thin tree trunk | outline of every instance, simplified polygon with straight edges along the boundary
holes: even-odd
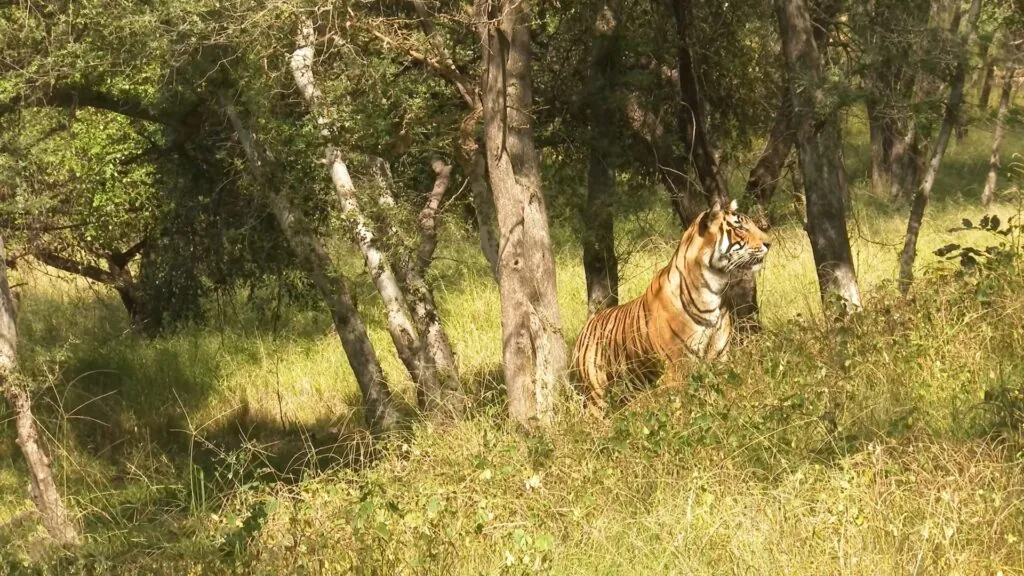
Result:
[[[433,405],[441,401],[443,395],[435,366],[430,360],[426,345],[413,322],[403,293],[391,266],[372,229],[364,217],[357,201],[355,187],[340,151],[328,142],[325,146],[325,161],[344,216],[350,227],[356,243],[364,257],[365,264],[385,307],[389,332],[398,354],[416,386],[419,399]],[[294,80],[326,140],[330,135],[331,118],[321,105],[321,94],[315,80],[312,66],[315,56],[315,31],[311,19],[304,17],[299,22],[296,50],[292,53],[290,64]]]
[[[329,311],[362,395],[366,423],[374,434],[387,433],[398,428],[402,420],[365,327],[359,315],[348,287],[348,280],[336,266],[320,240],[309,227],[300,214],[294,210],[288,197],[284,193],[275,192],[278,188],[268,180],[264,170],[274,162],[261,147],[252,132],[248,130],[228,97],[221,93],[221,104],[244,149],[249,170],[266,195],[268,203],[291,249],[309,275]]]
[[[498,236],[495,228],[496,214],[493,197],[487,179],[486,160],[483,149],[474,134],[475,128],[483,113],[481,102],[462,122],[456,153],[456,157],[468,181],[473,197],[473,205],[477,223],[480,249],[488,262],[494,281],[500,284],[500,273],[498,251]]]
[[[794,123],[807,203],[807,230],[814,256],[822,299],[827,313],[833,297],[838,296],[847,310],[859,308],[861,303],[847,231],[843,204],[841,146],[836,124],[839,120],[833,111],[822,122],[819,117],[826,105],[821,57],[814,40],[811,21],[805,0],[775,0],[794,109]]]
[[[884,122],[878,110],[879,106],[874,98],[869,98],[866,106],[868,119],[871,153],[871,175],[873,192],[880,197],[889,191],[889,171],[888,160],[892,142],[887,137],[884,127]]]
[[[717,201],[725,205],[729,197],[728,188],[708,139],[703,118],[703,103],[699,93],[693,61],[688,42],[690,9],[690,0],[674,0],[672,4],[677,30],[679,69],[679,85],[682,105],[679,109],[679,127],[684,145],[696,173],[706,200],[709,205]],[[756,290],[756,276],[746,273],[732,278],[723,297],[723,301],[738,328],[756,330],[759,326]]]
[[[988,110],[991,92],[991,87],[993,82],[995,70],[995,62],[991,58],[986,62],[985,71],[979,93],[978,110]]]
[[[54,482],[51,463],[39,439],[36,423],[31,410],[31,396],[17,377],[17,329],[15,303],[11,293],[7,277],[6,255],[2,237],[0,237],[0,388],[13,410],[18,444],[25,459],[30,479],[30,495],[42,518],[43,524],[52,538],[61,545],[75,545],[79,543],[79,536]]]
[[[476,20],[479,24],[483,61],[482,87],[485,137],[489,175],[496,208],[500,237],[500,283],[504,370],[511,416],[525,427],[548,426],[552,422],[557,388],[566,374],[567,360],[556,290],[556,272],[531,117],[532,109],[531,48],[529,30],[530,13],[522,0],[476,0]]]
[[[750,172],[746,185],[746,193],[755,199],[760,207],[766,212],[773,196],[787,159],[793,147],[796,133],[792,126],[792,103],[788,87],[782,86],[780,102],[765,148]]]
[[[467,179],[472,193],[481,250],[487,260],[496,283],[500,283],[500,275],[498,251],[498,237],[495,229],[496,211],[487,180],[487,165],[482,146],[475,135],[475,129],[483,114],[483,107],[479,90],[479,82],[474,82],[458,70],[442,37],[437,33],[432,16],[422,0],[409,0],[408,4],[415,10],[422,32],[427,38],[434,59],[420,59],[453,86],[469,109],[469,113],[461,124],[456,152],[456,159]],[[417,60],[417,55],[410,53]]]
[[[931,159],[921,185],[914,199],[908,223],[904,246],[900,256],[899,285],[901,291],[904,295],[908,292],[913,280],[913,266],[916,259],[916,248],[926,206],[950,138],[951,133],[957,121],[962,103],[966,71],[965,63],[958,60],[950,85],[950,95],[946,105],[944,117]],[[964,44],[974,33],[980,13],[981,0],[972,0],[967,17],[967,30],[960,36]],[[955,8],[953,29],[957,27],[960,9],[958,3]]]
[[[451,167],[440,159],[434,159],[431,164],[436,175],[435,182],[419,215],[419,243],[410,249],[400,251],[394,266],[395,275],[402,286],[414,321],[419,332],[423,336],[427,354],[432,361],[437,373],[437,389],[432,391],[421,388],[417,390],[419,407],[436,420],[459,418],[465,411],[465,400],[454,354],[446,332],[441,322],[432,290],[425,277],[432,262],[437,243],[436,220],[441,201],[451,182]],[[387,164],[383,159],[378,159],[377,168],[381,192],[380,203],[389,208],[396,207],[392,191],[394,187]],[[401,235],[397,228],[391,226],[386,233],[395,236]]]
[[[981,199],[983,207],[987,208],[994,200],[1000,164],[1000,150],[1005,128],[1006,117],[1010,107],[1010,98],[1013,86],[1013,79],[1015,70],[1012,66],[1007,68],[1001,92],[990,158],[990,168]]]
[[[679,85],[682,103],[679,109],[679,128],[685,149],[693,165],[709,206],[716,200],[727,204],[728,190],[708,141],[702,115],[703,106],[699,93],[690,49],[688,44],[690,4],[689,0],[674,0],[672,4],[677,27],[677,33],[679,68]]]
[[[587,285],[588,310],[591,315],[605,308],[618,305],[618,267],[614,243],[614,211],[615,174],[611,164],[614,134],[608,119],[612,113],[609,103],[617,60],[619,4],[604,1],[599,7],[594,28],[590,70],[588,105],[590,128],[588,155],[587,202],[584,210],[583,261]]]

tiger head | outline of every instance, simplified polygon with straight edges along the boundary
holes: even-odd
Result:
[[[707,263],[714,270],[730,274],[736,272],[755,272],[760,270],[771,245],[770,237],[757,226],[751,218],[737,211],[737,204],[734,199],[724,210],[718,201],[698,218],[697,232],[708,249]]]

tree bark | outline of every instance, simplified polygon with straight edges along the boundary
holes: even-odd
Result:
[[[244,150],[250,172],[265,194],[270,208],[293,252],[312,280],[329,311],[362,395],[366,423],[373,434],[381,434],[396,430],[402,420],[365,327],[359,315],[348,287],[348,280],[338,269],[320,240],[292,206],[291,201],[285,194],[274,191],[279,188],[268,180],[265,168],[272,166],[273,160],[263,149],[253,133],[247,128],[228,97],[221,93],[221,104]]]
[[[496,218],[496,211],[493,198],[487,178],[486,160],[483,148],[474,135],[475,127],[483,115],[482,104],[479,100],[477,105],[463,121],[460,127],[459,141],[456,152],[456,157],[468,181],[473,197],[473,205],[478,229],[479,245],[496,283],[500,284],[500,272],[498,252],[498,236],[495,228]]]
[[[40,441],[35,420],[32,414],[31,396],[17,377],[17,329],[15,303],[11,293],[7,277],[6,255],[2,236],[0,239],[0,389],[13,409],[17,440],[25,460],[30,479],[30,495],[42,518],[43,524],[52,538],[61,545],[75,545],[79,543],[79,536],[54,482],[51,463]]]
[[[703,105],[699,94],[692,56],[688,45],[690,0],[673,0],[672,6],[677,28],[679,71],[679,85],[682,105],[679,109],[679,128],[685,149],[693,166],[709,206],[717,200],[724,204],[728,204],[728,191],[725,181],[720,172],[714,155],[708,142],[703,119]]]
[[[422,32],[426,36],[433,58],[427,58],[408,49],[409,57],[422,62],[454,87],[469,110],[460,127],[455,156],[458,163],[468,181],[473,197],[474,209],[478,227],[479,243],[482,252],[488,262],[494,280],[500,284],[500,275],[498,251],[498,237],[495,229],[496,211],[487,179],[487,164],[483,151],[483,147],[474,134],[476,127],[483,115],[483,107],[478,84],[458,70],[442,37],[437,33],[432,16],[422,0],[408,0],[408,4],[414,9]]]
[[[128,265],[131,259],[116,259],[116,255],[107,259],[109,271],[90,264],[85,264],[48,250],[39,250],[32,254],[40,262],[58,270],[79,276],[110,287],[117,293],[128,314],[132,328],[150,336],[155,335],[154,328],[155,323],[151,322],[138,296],[137,285]]]
[[[357,200],[355,187],[340,151],[330,143],[325,142],[325,163],[339,200],[342,212],[357,245],[364,257],[364,261],[387,313],[388,330],[399,357],[416,386],[421,409],[426,409],[427,404],[434,406],[444,402],[438,395],[443,395],[435,365],[431,361],[424,341],[412,320],[406,300],[387,257],[371,227],[363,215]],[[317,85],[312,66],[315,56],[315,31],[311,19],[305,17],[300,20],[296,39],[297,47],[291,56],[290,65],[294,80],[315,119],[325,141],[329,140],[332,122],[329,113],[322,108],[320,91]]]
[[[475,8],[481,42],[483,61],[482,91],[488,172],[497,212],[499,235],[501,316],[502,320],[504,371],[511,417],[526,427],[546,427],[552,422],[557,388],[566,374],[567,360],[556,290],[556,272],[531,117],[532,109],[531,48],[529,30],[530,12],[522,0],[477,0]]]
[[[995,67],[994,60],[990,59],[986,62],[985,71],[979,93],[978,110],[987,110],[988,108],[991,95],[991,87],[994,79]]]
[[[838,296],[845,310],[855,309],[861,306],[859,291],[846,227],[841,174],[843,170],[840,152],[841,144],[836,126],[838,119],[836,113],[825,109],[826,103],[821,57],[814,40],[811,21],[805,0],[774,0],[776,8],[793,102],[797,145],[803,176],[807,208],[807,230],[814,256],[822,299],[828,314],[832,298]]]
[[[981,199],[983,207],[988,208],[995,198],[996,187],[1000,165],[1000,151],[1002,140],[1004,135],[1006,118],[1010,107],[1010,98],[1013,86],[1013,79],[1015,70],[1012,66],[1007,68],[1001,92],[990,158],[990,167]]]
[[[920,187],[915,196],[908,223],[904,246],[900,256],[899,281],[900,291],[906,296],[913,281],[913,266],[916,259],[916,248],[926,206],[953,129],[956,124],[962,104],[966,71],[966,63],[959,59],[950,82],[950,92],[935,148]],[[966,31],[960,37],[966,48],[968,38],[974,35],[980,12],[981,0],[973,0],[968,11]],[[954,15],[953,29],[958,28],[960,7],[956,3]]]
[[[418,217],[419,239],[417,245],[410,247],[405,246],[398,248],[393,271],[402,287],[417,329],[424,339],[425,352],[432,362],[437,373],[436,388],[428,389],[421,387],[417,389],[418,406],[432,418],[439,421],[457,418],[465,413],[465,399],[453,350],[440,319],[432,289],[426,280],[426,273],[432,262],[437,243],[436,219],[440,203],[451,182],[451,167],[440,159],[434,159],[431,165],[436,175],[435,182]],[[378,158],[376,172],[380,181],[381,195],[379,201],[382,206],[394,209],[395,203],[392,191],[394,187],[386,161]],[[396,237],[401,233],[392,225],[385,228],[384,234]]]
[[[410,296],[414,318],[425,336],[428,352],[435,364],[439,378],[438,392],[424,402],[429,413],[458,417],[465,413],[465,399],[454,353],[436,307],[433,293],[424,277],[432,261],[437,242],[436,219],[440,203],[450,184],[452,167],[440,160],[436,160],[431,164],[436,174],[435,183],[426,203],[419,216],[421,238],[416,257],[416,265],[410,268],[405,280]]]
[[[608,120],[613,112],[609,103],[617,63],[619,5],[613,2],[602,2],[599,6],[594,29],[590,68],[588,103],[590,130],[588,149],[587,199],[584,211],[583,260],[587,286],[588,312],[592,315],[605,308],[618,305],[618,266],[614,242],[614,210],[615,175],[612,165],[612,154],[614,133]]]
[[[910,111],[918,76],[907,64],[917,47],[913,42],[907,40],[909,33],[926,25],[932,3],[928,0],[876,0],[867,6],[867,33],[872,50],[880,54],[880,59],[869,72],[867,86],[869,93],[867,101],[872,148],[872,185],[876,195],[893,199],[905,196],[905,190],[914,188],[918,174],[915,168],[919,163],[918,144],[912,125],[913,119]]]
[[[728,205],[729,191],[708,140],[703,115],[703,102],[699,93],[693,60],[688,42],[690,7],[690,0],[673,0],[672,5],[677,28],[679,83],[682,105],[679,109],[678,123],[685,149],[700,183],[707,205],[703,209],[716,202]],[[759,326],[755,275],[746,273],[732,278],[723,298],[724,306],[730,311],[736,327],[742,330],[756,330]]]
[[[796,134],[792,126],[792,100],[790,96],[788,87],[783,86],[781,92],[780,103],[764,149],[755,165],[751,170],[746,185],[746,191],[748,195],[754,198],[763,211],[767,212],[768,206],[773,196],[787,159],[793,147]]]

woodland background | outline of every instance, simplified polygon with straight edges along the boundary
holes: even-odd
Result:
[[[725,573],[1020,573],[1024,562],[1024,278],[1022,252],[1024,5],[1018,0],[498,1],[104,0],[41,2],[17,0],[0,5],[0,375],[0,573]],[[728,362],[695,365],[681,381],[666,381],[599,419],[584,415],[565,369],[571,346],[589,313],[641,294],[694,216],[716,200],[732,198],[772,230],[773,248],[762,274],[737,284],[729,308],[741,325]]]

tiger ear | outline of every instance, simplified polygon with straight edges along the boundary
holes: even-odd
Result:
[[[702,236],[706,234],[711,224],[712,219],[720,210],[720,205],[717,201],[712,207],[712,208],[706,211],[699,217],[698,226],[698,234]]]
[[[709,211],[709,213],[713,213],[720,212],[721,210],[721,202],[719,199],[715,199]]]
[[[734,199],[730,202],[729,207],[729,211],[734,212],[738,211],[738,203],[736,199]]]

